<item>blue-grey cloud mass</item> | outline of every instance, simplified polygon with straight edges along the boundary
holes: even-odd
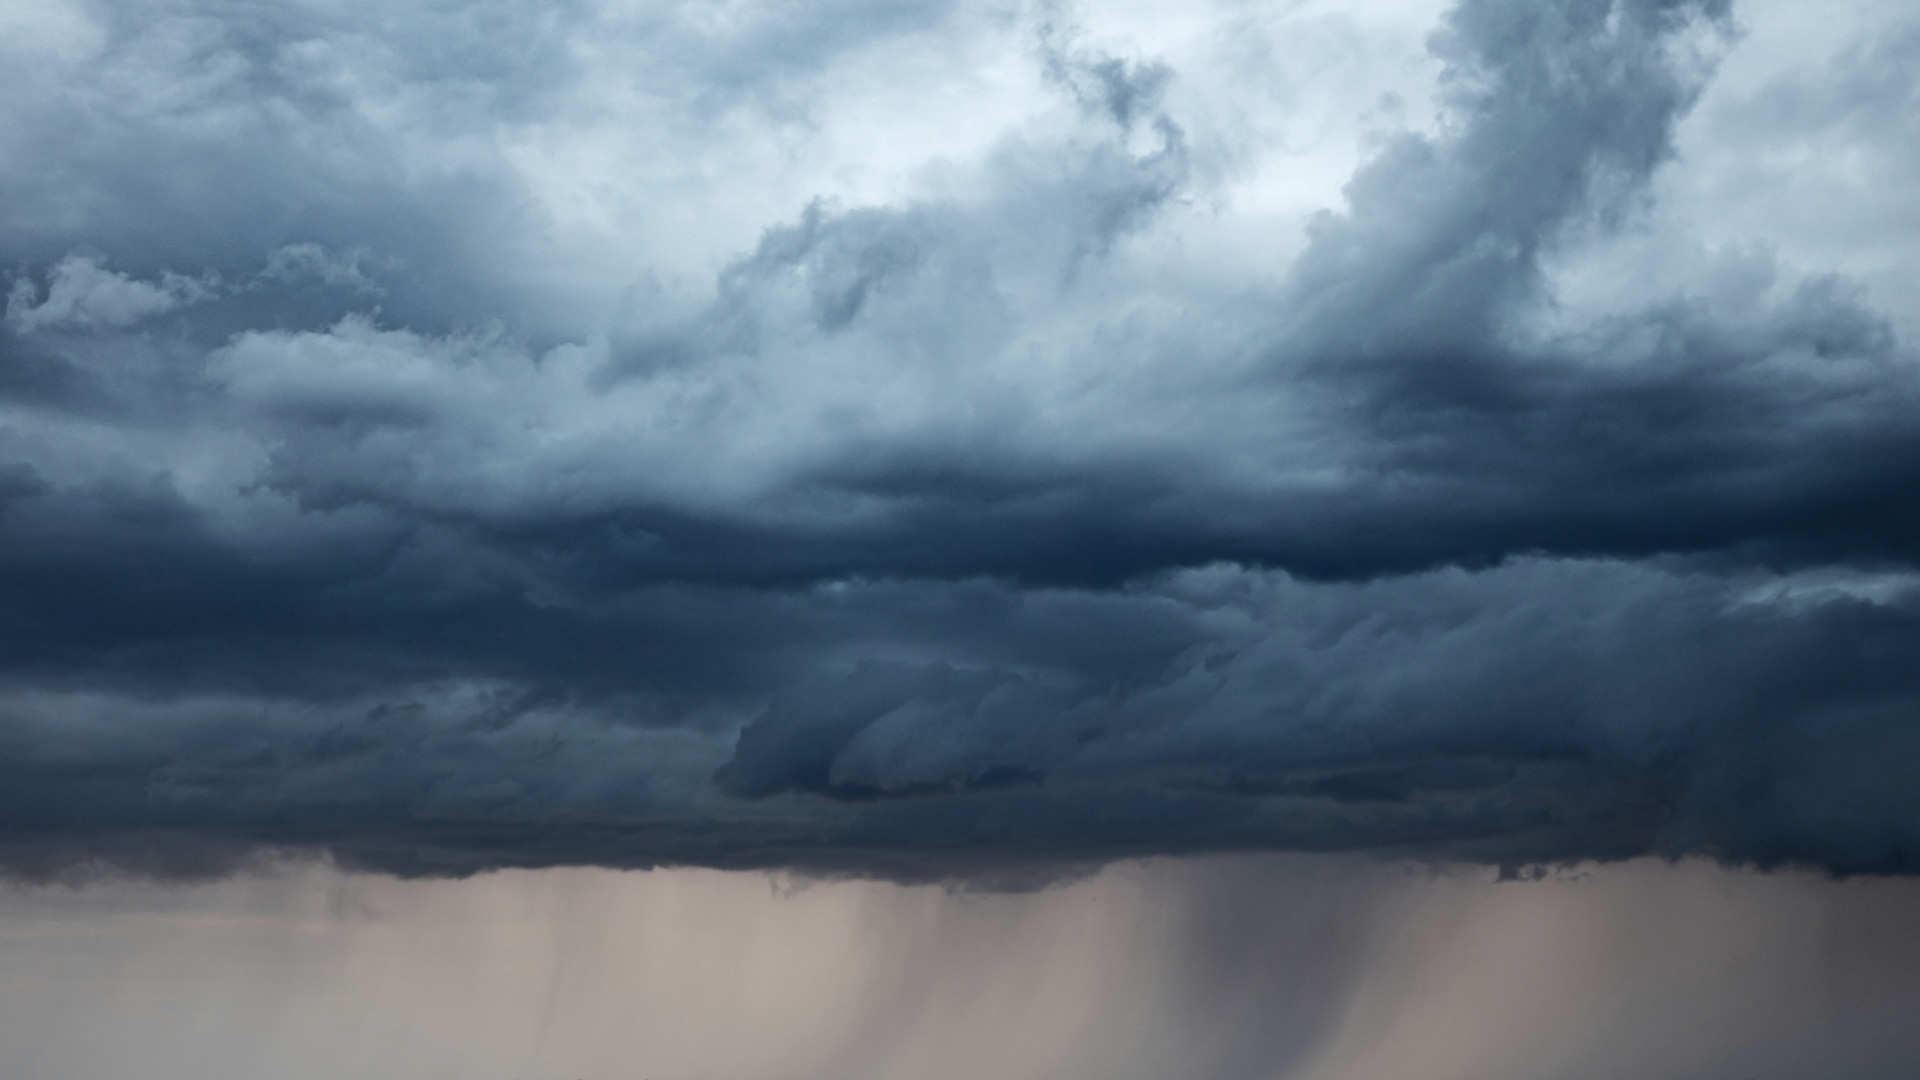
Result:
[[[1507,866],[1652,855],[1893,875],[1920,871],[1920,364],[1913,342],[1920,20],[1863,2],[1801,35],[1790,10],[1706,0],[1470,0],[1378,16],[1220,4],[1171,15],[1046,3],[885,0],[703,4],[148,1],[27,8],[0,49],[0,269],[11,276],[0,333],[0,867],[34,878],[108,867],[164,875],[217,874],[270,850],[412,876],[558,864],[711,866],[1015,880],[1137,855],[1243,850],[1370,851]]]

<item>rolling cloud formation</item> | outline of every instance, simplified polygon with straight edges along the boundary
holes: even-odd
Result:
[[[1324,15],[1264,38],[1253,15],[1220,6],[1190,36],[1109,33],[1098,9],[899,0],[703,5],[298,3],[271,10],[213,0],[150,0],[19,16],[0,128],[0,262],[13,271],[0,338],[0,865],[30,877],[104,864],[170,876],[219,872],[263,849],[324,852],[344,865],[418,876],[540,865],[783,867],[921,878],[1037,874],[1133,855],[1231,850],[1368,850],[1502,864],[1686,854],[1861,874],[1920,871],[1920,366],[1891,273],[1919,254],[1892,178],[1918,179],[1914,21],[1846,47],[1817,86],[1782,77],[1702,118],[1695,109],[1750,41],[1745,13],[1717,0],[1462,0],[1417,26],[1407,88],[1339,86],[1334,113],[1370,118],[1349,152],[1286,157],[1315,101],[1288,79],[1367,35]],[[1742,229],[1768,165],[1740,133],[1781,144],[1852,138],[1859,205],[1783,202],[1741,241],[1682,243],[1679,205]],[[1839,265],[1803,265],[1798,235],[1838,236]],[[1344,164],[1322,193],[1308,159]],[[1704,166],[1680,154],[1697,119]]]

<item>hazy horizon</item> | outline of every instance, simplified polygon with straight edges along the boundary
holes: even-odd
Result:
[[[59,886],[0,891],[0,1073],[38,1078],[476,1080],[822,1080],[1257,1078],[1743,1078],[1902,1075],[1920,1053],[1911,1019],[1920,1009],[1920,882],[1843,881],[1641,861],[1518,883],[1486,874],[1323,856],[1244,856],[1120,865],[1040,892],[996,893],[708,871],[508,871],[460,881],[402,881],[296,866],[203,885],[99,884],[75,894]]]

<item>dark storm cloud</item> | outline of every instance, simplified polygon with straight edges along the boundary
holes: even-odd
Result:
[[[509,3],[364,21],[319,5],[276,17],[214,5],[121,12],[72,70],[34,69],[46,93],[10,106],[0,243],[16,275],[0,335],[0,858],[17,873],[56,874],[91,861],[191,874],[285,847],[406,874],[559,863],[776,865],[922,876],[1018,873],[1160,851],[1369,849],[1508,864],[1657,853],[1879,873],[1920,868],[1916,483],[1920,478],[1915,356],[1857,285],[1818,274],[1725,298],[1713,283],[1632,309],[1561,319],[1548,260],[1630,229],[1731,32],[1724,3],[1463,0],[1434,35],[1445,123],[1385,140],[1274,285],[1204,291],[1141,260],[1222,175],[1179,111],[1173,67],[1101,51],[1050,10],[1032,36],[1059,117],[1007,135],[933,194],[868,206],[816,197],[723,265],[704,294],[635,287],[612,321],[572,293],[593,273],[547,249],[533,185],[503,145],[580,120],[593,40],[614,39],[667,65],[637,79],[673,130],[804,117],[839,63],[962,17],[949,5],[819,5],[707,25],[687,10],[624,23],[584,4],[539,14]]]

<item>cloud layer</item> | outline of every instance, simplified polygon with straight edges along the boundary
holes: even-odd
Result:
[[[24,92],[0,106],[0,249],[14,274],[0,345],[0,859],[14,874],[51,875],[102,862],[159,873],[214,873],[264,848],[323,851],[346,864],[416,875],[547,864],[777,866],[923,877],[1042,873],[1131,855],[1249,849],[1368,850],[1505,864],[1656,854],[1885,874],[1920,870],[1920,577],[1920,380],[1895,279],[1917,252],[1860,242],[1821,265],[1796,230],[1718,238],[1769,200],[1802,201],[1738,170],[1757,106],[1859,152],[1861,219],[1895,221],[1916,162],[1853,119],[1900,114],[1916,25],[1860,4],[1829,55],[1769,56],[1786,71],[1741,98],[1712,99],[1721,66],[1746,79],[1777,12],[1703,0],[1470,0],[1373,24],[1332,15],[901,3],[404,7],[389,15],[318,1],[269,12],[185,1],[19,15]]]

